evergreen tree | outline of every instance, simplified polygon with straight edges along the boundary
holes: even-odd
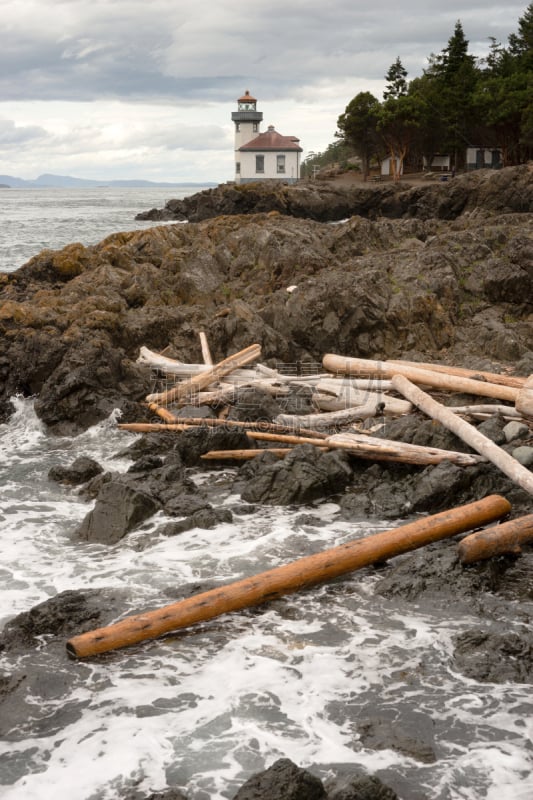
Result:
[[[473,97],[478,78],[478,71],[475,57],[468,53],[468,43],[460,21],[458,21],[447,45],[438,56],[433,56],[427,77],[436,82],[439,96],[438,111],[444,134],[442,150],[451,153],[454,167],[461,166],[466,148],[471,142],[471,136],[474,118],[474,106]]]
[[[383,95],[384,100],[391,98],[396,98],[407,95],[408,89],[408,85],[406,79],[408,72],[403,66],[399,55],[389,69],[385,77],[387,81],[387,85]]]
[[[371,158],[377,155],[379,150],[379,138],[377,130],[380,102],[369,92],[361,92],[353,98],[346,107],[344,114],[340,115],[337,123],[339,131],[338,135],[351,145],[361,160],[364,181],[368,177]]]

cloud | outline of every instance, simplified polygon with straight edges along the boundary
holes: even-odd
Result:
[[[0,119],[0,150],[4,148],[11,148],[15,145],[19,147],[36,141],[45,138],[47,134],[43,127],[33,125],[27,126],[17,126],[14,121],[5,119]]]

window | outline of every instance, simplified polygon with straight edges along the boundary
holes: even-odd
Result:
[[[285,155],[277,155],[277,173],[285,173]]]
[[[258,132],[259,128],[258,124],[259,123],[255,122],[253,124],[253,132]]]
[[[257,155],[256,158],[256,173],[264,173],[264,156],[262,155]]]
[[[241,168],[240,162],[236,162],[236,174],[239,174],[240,172],[240,166]]]
[[[240,123],[238,122],[236,122],[236,132],[240,132]]]

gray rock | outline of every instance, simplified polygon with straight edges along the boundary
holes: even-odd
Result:
[[[399,800],[398,796],[391,788],[387,786],[377,777],[368,775],[362,772],[355,772],[355,773],[337,782],[334,786],[328,793],[328,800]]]
[[[527,446],[521,446],[512,450],[512,456],[521,464],[526,467],[529,467],[533,465],[533,447]]]
[[[317,498],[340,493],[348,483],[352,474],[349,459],[344,452],[337,451],[324,453],[312,445],[302,445],[295,447],[283,460],[277,459],[273,462],[259,457],[248,463],[240,470],[238,482],[241,486],[241,496],[244,501],[254,503],[258,502],[274,505],[286,505],[294,503],[309,503]]]
[[[477,427],[478,431],[495,443],[495,444],[500,445],[504,444],[507,440],[504,431],[505,423],[503,418],[500,414],[495,414],[488,419],[480,423]]]
[[[528,632],[521,635],[514,633],[501,633],[475,629],[459,635],[455,638],[454,663],[455,668],[468,677],[480,682],[501,683],[511,682],[526,683],[533,683],[533,636]]]
[[[326,800],[327,796],[322,782],[308,771],[298,767],[286,757],[277,761],[270,767],[264,771],[253,776],[242,786],[234,796],[233,800]]]
[[[74,486],[79,485],[88,481],[103,472],[103,468],[94,460],[85,456],[81,456],[74,461],[70,467],[57,466],[50,469],[48,475],[49,479],[64,484]]]
[[[152,497],[118,481],[111,481],[103,486],[98,495],[95,506],[87,515],[77,530],[78,537],[89,542],[98,542],[108,544],[114,544],[156,512],[161,507]]]
[[[529,427],[523,423],[515,420],[513,420],[504,425],[503,432],[505,436],[505,439],[508,443],[520,438],[522,438],[529,435]]]

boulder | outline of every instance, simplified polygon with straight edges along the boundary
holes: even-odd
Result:
[[[264,460],[262,456],[258,457],[241,467],[237,481],[242,499],[247,502],[274,505],[287,505],[295,503],[308,503],[322,497],[341,493],[349,481],[352,474],[348,456],[343,451],[323,452],[313,445],[298,445],[282,460]]]
[[[253,776],[247,780],[234,796],[233,800],[275,800],[316,800],[326,800],[327,796],[322,782],[308,771],[295,765],[290,759],[284,758],[278,760],[266,770]]]
[[[334,782],[328,794],[328,800],[399,800],[398,795],[390,788],[383,783],[378,777],[368,775],[358,771],[340,780]]]
[[[533,684],[533,637],[529,631],[520,633],[506,631],[502,632],[479,629],[473,629],[456,636],[453,660],[455,668],[465,676],[478,682],[499,683],[515,682]]]
[[[107,544],[114,544],[156,512],[161,507],[152,497],[125,484],[117,481],[111,481],[104,485],[98,495],[95,506],[86,516],[77,530],[77,536],[82,540]]]
[[[75,486],[85,483],[99,474],[103,473],[103,468],[93,459],[86,456],[81,456],[74,461],[69,468],[60,465],[50,468],[48,475],[49,479],[66,485]]]

